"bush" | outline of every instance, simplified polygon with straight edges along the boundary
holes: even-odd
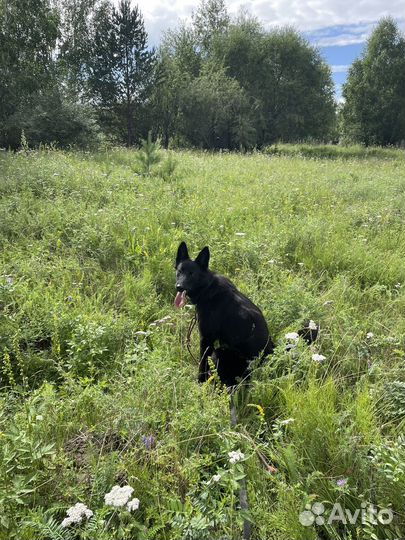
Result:
[[[26,107],[18,111],[7,120],[4,127],[3,138],[0,143],[3,146],[15,149],[20,146],[21,138],[23,131],[29,147],[37,147],[42,144],[47,145],[56,145],[62,148],[72,147],[83,148],[96,148],[101,141],[101,133],[90,108],[81,104],[65,100],[57,90],[50,94],[39,96],[33,106]]]

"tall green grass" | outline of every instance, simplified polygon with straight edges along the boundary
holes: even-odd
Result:
[[[147,177],[138,170],[134,152],[121,149],[89,154],[48,151],[0,155],[0,233],[2,273],[0,280],[0,378],[0,538],[40,539],[69,538],[240,538],[244,518],[252,522],[253,538],[279,540],[396,538],[405,535],[405,438],[404,358],[405,311],[404,157],[400,151],[383,149],[337,149],[283,145],[267,154],[162,153],[163,159]],[[273,356],[253,373],[251,386],[237,394],[239,424],[236,430],[229,423],[229,394],[214,383],[200,386],[196,383],[196,366],[185,345],[192,310],[174,311],[174,257],[180,240],[187,241],[191,254],[208,244],[212,252],[211,268],[227,275],[262,308],[278,346]],[[306,506],[322,502],[328,514],[336,502],[353,512],[363,504],[394,510],[392,524],[363,522],[303,525],[298,518]],[[311,350],[302,343],[292,354],[285,352],[285,332],[294,331],[309,317],[321,325],[320,337]],[[115,485],[131,485],[141,504],[138,511],[113,510],[104,504],[104,495]],[[68,508],[80,501],[93,510],[94,516],[76,527],[60,528]],[[246,476],[250,506],[248,516],[238,508],[239,482]],[[228,452],[240,449],[246,455],[242,462],[230,465]],[[198,337],[195,330],[190,344],[196,356]],[[318,364],[311,357],[318,352],[327,358]]]

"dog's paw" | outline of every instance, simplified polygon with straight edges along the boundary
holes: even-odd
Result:
[[[208,379],[208,374],[206,373],[200,373],[198,376],[198,383],[203,384],[201,383],[205,383]]]

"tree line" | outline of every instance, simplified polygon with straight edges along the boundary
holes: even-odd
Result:
[[[348,79],[343,88],[344,104],[339,107],[335,101],[331,70],[318,50],[293,28],[285,27],[267,31],[258,20],[246,13],[230,18],[224,0],[203,0],[194,12],[190,23],[166,32],[157,48],[150,47],[141,11],[128,0],[121,0],[117,5],[110,0],[6,0],[0,6],[0,147],[18,148],[23,137],[32,146],[55,143],[61,147],[98,145],[103,140],[130,146],[136,144],[150,132],[164,144],[212,149],[249,149],[279,142],[311,141],[334,142],[342,141],[382,145],[403,143],[405,136],[405,41],[396,23],[390,18],[382,19],[370,37],[362,55],[350,68]]]

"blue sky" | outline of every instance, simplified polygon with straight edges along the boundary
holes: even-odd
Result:
[[[348,68],[355,58],[361,54],[367,38],[380,18],[388,15],[397,20],[403,31],[405,27],[403,0],[330,0],[248,0],[244,1],[234,0],[226,0],[229,13],[235,15],[242,10],[246,11],[257,17],[267,30],[277,26],[291,25],[304,34],[309,42],[319,47],[326,60],[331,66],[336,88],[336,99],[341,100],[341,86],[346,80]],[[186,0],[135,0],[143,14],[151,45],[157,45],[165,31],[170,28],[175,28],[182,21],[189,21],[193,12],[200,3]]]

